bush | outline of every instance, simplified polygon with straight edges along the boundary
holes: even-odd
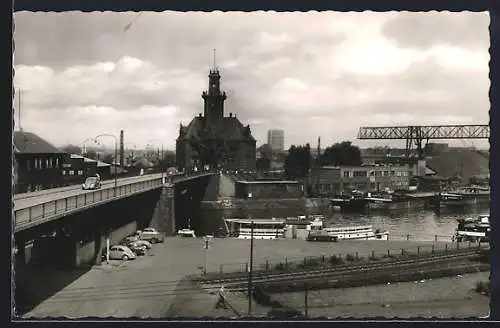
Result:
[[[284,271],[285,269],[285,265],[281,262],[275,265],[275,269],[279,271]]]
[[[343,263],[345,261],[341,260],[343,259],[334,255],[331,255],[329,259],[329,263],[333,265],[338,265]]]
[[[356,260],[354,256],[351,254],[347,254],[345,258],[346,258],[346,260],[351,262]]]

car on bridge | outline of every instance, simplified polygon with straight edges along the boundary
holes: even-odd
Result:
[[[141,240],[145,240],[150,242],[154,244],[159,242],[162,243],[164,242],[164,236],[163,232],[158,231],[154,228],[148,227],[150,228],[146,228],[140,232],[139,233],[139,237]]]
[[[109,248],[109,257],[110,259],[119,260],[123,260],[125,261],[135,259],[136,257],[135,253],[128,247],[123,245],[115,245]]]
[[[82,185],[82,189],[85,190],[93,190],[101,188],[102,185],[101,180],[98,176],[91,176],[93,177],[88,177]]]

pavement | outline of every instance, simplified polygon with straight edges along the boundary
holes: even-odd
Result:
[[[24,314],[22,318],[63,317],[71,318],[94,317],[116,317],[159,318],[179,316],[219,316],[230,317],[235,315],[232,310],[215,310],[216,295],[185,280],[186,275],[200,274],[205,263],[209,272],[218,272],[222,266],[224,271],[244,270],[249,254],[249,241],[229,238],[211,240],[208,252],[204,248],[203,238],[192,239],[174,237],[165,239],[164,244],[155,244],[147,255],[127,262],[114,261],[109,264],[99,265],[79,274],[62,288]],[[314,256],[327,255],[358,251],[360,255],[367,256],[374,250],[382,255],[389,249],[396,253],[402,248],[431,247],[432,243],[407,241],[345,241],[337,243],[312,243],[299,240],[288,240],[254,240],[254,247],[255,268],[262,267],[266,262],[273,263],[283,262],[284,258],[299,260],[306,256]],[[33,270],[23,280],[25,289],[32,285],[34,289],[46,288],[73,273],[63,271],[43,274],[37,270]],[[248,300],[244,294],[234,294],[227,297],[239,313],[248,313]],[[255,305],[254,315],[264,315],[269,310]],[[444,247],[441,243],[435,247]],[[32,290],[24,293],[36,293]]]

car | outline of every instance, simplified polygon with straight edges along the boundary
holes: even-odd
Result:
[[[109,258],[115,260],[123,260],[125,261],[135,259],[136,257],[135,253],[128,247],[123,245],[115,245],[110,247],[109,252]]]
[[[164,242],[164,235],[163,233],[158,231],[154,228],[148,227],[150,228],[146,228],[141,232],[140,237],[141,240],[145,240],[151,242],[151,243]]]
[[[146,246],[142,245],[136,241],[135,241],[128,244],[127,247],[134,252],[134,254],[139,256],[141,255],[145,255],[146,253]]]
[[[145,240],[142,240],[138,238],[140,237],[136,235],[132,235],[132,236],[125,237],[120,243],[120,245],[123,245],[128,246],[129,244],[136,243],[137,245],[146,247],[146,249],[151,249],[152,246],[151,243]]]
[[[152,248],[152,244],[149,241],[138,239],[137,240],[132,243],[134,243],[138,245],[143,246],[147,249],[151,249]]]
[[[96,176],[92,176],[94,177],[88,177],[82,185],[82,189],[85,190],[91,190],[100,189],[102,185],[101,182],[100,178]]]

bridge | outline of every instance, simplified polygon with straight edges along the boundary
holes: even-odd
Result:
[[[103,250],[103,238],[110,238],[112,243],[116,243],[122,238],[138,229],[148,226],[153,226],[169,235],[174,235],[178,229],[185,227],[187,220],[193,219],[192,225],[199,225],[195,218],[191,218],[197,205],[203,200],[211,200],[216,198],[218,175],[212,172],[200,172],[187,175],[167,176],[163,174],[155,174],[117,179],[116,188],[114,180],[104,181],[101,188],[96,190],[82,190],[80,185],[71,186],[15,195],[13,199],[13,228],[17,249],[18,260],[26,263],[25,246],[29,240],[38,240],[41,236],[54,233],[66,241],[72,253],[70,262],[78,265],[100,260],[100,255]]]

